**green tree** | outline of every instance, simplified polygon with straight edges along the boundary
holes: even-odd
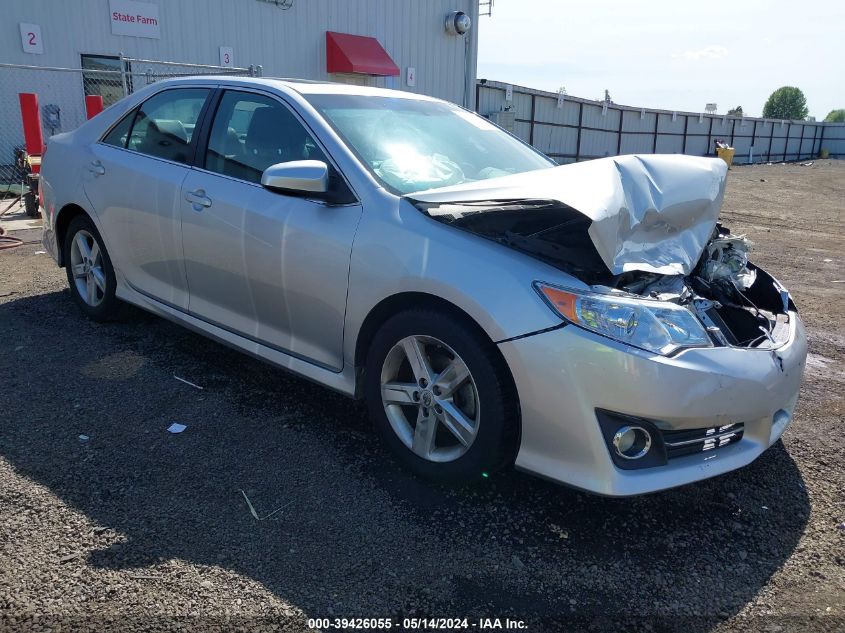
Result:
[[[770,118],[792,120],[804,120],[809,112],[806,103],[806,98],[803,93],[799,88],[790,86],[783,86],[774,91],[765,103],[763,110],[763,118]]]
[[[739,116],[743,115],[743,109],[741,105],[735,108],[729,109],[727,113],[728,116]]]
[[[845,109],[837,109],[831,111],[824,119],[825,122],[845,122]]]

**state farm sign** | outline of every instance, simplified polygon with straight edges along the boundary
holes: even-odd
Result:
[[[130,0],[109,0],[110,12],[111,30],[113,34],[160,39],[160,24],[158,16],[158,5],[153,3]]]

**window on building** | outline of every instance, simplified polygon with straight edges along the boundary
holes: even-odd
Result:
[[[110,106],[124,96],[123,81],[121,74],[121,62],[120,57],[82,54],[82,69],[96,72],[83,72],[83,86],[85,95],[100,95],[103,99],[104,108]],[[127,73],[125,77],[128,92],[131,92],[131,77],[127,63]]]
[[[264,170],[271,165],[282,162],[309,159],[327,162],[326,158],[302,124],[289,109],[274,99],[252,93],[226,91],[219,105],[210,134],[205,161],[205,169],[252,182],[259,183]]]
[[[364,74],[356,73],[331,73],[330,80],[336,82],[351,85],[373,87],[378,87],[378,83],[376,77]]]

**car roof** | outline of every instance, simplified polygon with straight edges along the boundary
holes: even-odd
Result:
[[[217,82],[232,85],[262,87],[293,90],[303,95],[320,94],[354,95],[411,99],[429,101],[440,101],[439,99],[415,93],[398,90],[325,81],[294,78],[254,77],[227,75],[197,75],[164,80],[158,85],[169,84],[207,82]]]

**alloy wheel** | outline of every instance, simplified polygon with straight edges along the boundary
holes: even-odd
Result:
[[[476,385],[466,364],[456,352],[443,342],[431,336],[413,335],[399,340],[387,354],[381,372],[381,396],[385,412],[393,430],[402,442],[418,456],[428,461],[447,462],[460,458],[471,446],[477,434],[480,420],[480,403]]]
[[[102,303],[106,292],[106,277],[103,265],[103,256],[98,244],[93,235],[84,229],[80,229],[75,235],[71,244],[70,257],[70,265],[76,290],[85,303],[90,306],[95,307]]]

